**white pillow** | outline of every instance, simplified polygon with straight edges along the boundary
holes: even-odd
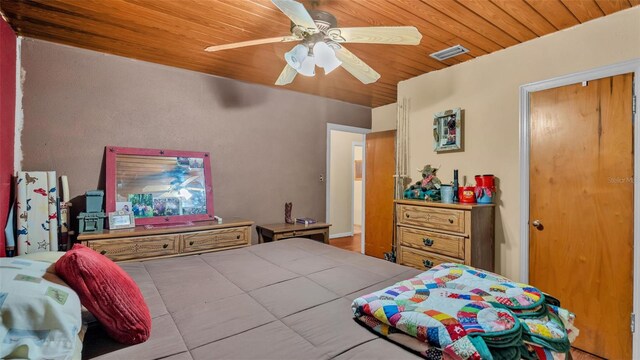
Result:
[[[77,336],[82,326],[80,301],[78,295],[53,273],[47,271],[50,263],[19,258],[0,258],[0,314],[2,321],[0,328],[0,358],[24,358],[71,359],[77,346]]]

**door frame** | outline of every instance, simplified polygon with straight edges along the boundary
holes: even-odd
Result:
[[[364,143],[366,134],[370,133],[371,129],[362,128],[350,126],[331,123],[327,123],[327,137],[326,144],[327,142],[326,153],[326,173],[325,180],[326,186],[325,207],[326,205],[325,214],[325,222],[329,223],[330,217],[330,193],[331,188],[330,184],[331,180],[330,172],[331,148],[331,131],[333,130],[354,133],[362,135],[362,140]],[[366,149],[363,145],[363,158],[362,163],[363,169],[365,169],[366,163]],[[362,228],[361,242],[364,242],[364,233],[365,223],[363,219]],[[352,234],[334,234],[334,235],[348,236]],[[365,184],[365,177],[363,173],[363,188]],[[363,200],[363,207],[364,205],[364,198]]]
[[[364,244],[365,246],[364,237],[364,210],[365,202],[364,195],[365,173],[365,164],[364,159],[365,143],[364,138],[362,141],[352,142],[351,149],[351,154],[352,164],[356,163],[355,162],[355,147],[362,147],[362,159],[361,194],[361,220],[360,218],[361,226],[361,253],[364,254]],[[351,192],[352,196],[351,217],[351,230],[354,235],[355,233],[354,228],[355,220],[353,215],[355,207],[355,201],[353,201],[355,193],[355,186],[354,188],[355,180],[355,169],[353,165],[351,168],[352,189]]]
[[[640,94],[640,58],[580,72],[522,85],[520,89],[520,205],[520,236],[521,240],[520,263],[520,281],[528,284],[529,276],[529,200],[530,189],[529,178],[530,155],[529,151],[530,141],[529,127],[530,123],[530,106],[529,95],[533,92],[629,73],[634,73],[633,91],[636,97]],[[636,98],[634,113],[634,203],[634,225],[633,232],[634,236],[633,265],[633,314],[640,314],[640,177],[640,113],[637,99]],[[640,331],[635,331],[632,335],[632,355],[640,355]]]

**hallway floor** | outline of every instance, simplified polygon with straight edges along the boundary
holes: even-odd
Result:
[[[345,237],[334,238],[329,240],[329,244],[346,250],[357,252],[361,253],[361,231],[360,226],[354,225],[354,235]]]

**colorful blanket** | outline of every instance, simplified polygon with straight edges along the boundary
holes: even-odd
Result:
[[[578,334],[573,325],[573,314],[564,309],[548,305],[543,294],[537,289],[529,285],[513,282],[499,275],[462,265],[449,263],[439,265],[416,277],[354,300],[352,308],[357,319],[374,331],[418,352],[424,357],[431,359],[516,359],[520,358],[543,359],[561,358],[570,350],[570,341]],[[407,340],[407,335],[418,340]]]

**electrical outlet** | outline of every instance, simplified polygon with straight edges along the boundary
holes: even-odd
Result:
[[[319,178],[320,182],[324,182],[324,175],[322,174],[321,173]]]

